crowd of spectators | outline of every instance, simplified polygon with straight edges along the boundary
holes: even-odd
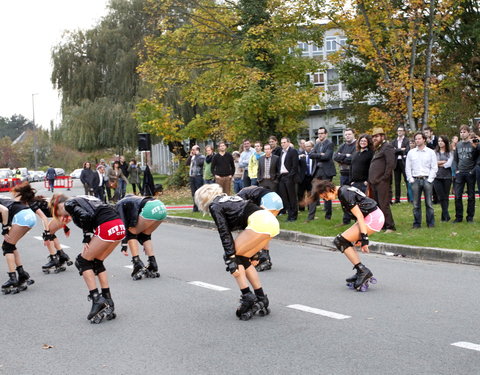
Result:
[[[305,196],[311,192],[313,179],[332,181],[338,172],[341,185],[347,185],[373,198],[385,215],[384,232],[389,233],[397,230],[390,206],[405,200],[413,205],[413,229],[422,227],[422,195],[424,201],[427,227],[435,227],[434,203],[439,203],[439,218],[446,222],[451,220],[449,213],[449,200],[453,184],[453,194],[455,198],[455,224],[464,220],[463,193],[466,188],[468,198],[465,220],[472,223],[475,212],[475,184],[480,184],[480,138],[466,125],[459,128],[459,137],[455,136],[451,140],[445,135],[437,135],[428,127],[408,137],[405,127],[399,126],[396,130],[396,137],[389,139],[382,128],[375,128],[368,134],[355,134],[354,129],[346,128],[343,133],[343,143],[336,148],[330,139],[327,128],[320,127],[314,140],[300,140],[296,147],[287,136],[280,139],[280,146],[276,136],[270,136],[267,143],[263,144],[259,141],[244,140],[240,150],[229,153],[226,142],[220,142],[216,153],[212,145],[206,145],[204,157],[198,145],[193,146],[188,161],[192,198],[197,189],[205,183],[218,183],[226,194],[237,193],[243,188],[252,185],[262,186],[278,193],[283,200],[285,219],[291,222],[298,220],[298,210],[308,210],[306,222],[315,220],[318,206],[322,206],[325,220],[332,220],[332,201],[314,202],[304,207]],[[353,218],[344,213],[341,225],[348,225]],[[402,186],[406,196],[402,199]],[[194,205],[194,212],[199,209]]]

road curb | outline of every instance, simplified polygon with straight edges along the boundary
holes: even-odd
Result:
[[[371,253],[382,254],[388,256],[398,256],[413,259],[437,261],[470,265],[480,266],[480,252],[430,247],[424,247],[385,243],[371,241],[370,248]],[[335,251],[332,244],[333,237],[324,237],[295,231],[281,230],[280,234],[275,238],[286,241],[302,243],[310,245],[325,247]],[[213,221],[184,217],[172,216],[168,216],[166,221],[170,223],[189,226],[193,226],[206,229],[217,229]]]

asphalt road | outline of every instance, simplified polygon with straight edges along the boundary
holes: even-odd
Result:
[[[274,240],[272,246],[273,270],[261,273],[264,288],[269,297],[272,313],[266,317],[256,317],[246,322],[237,319],[234,313],[240,296],[232,277],[224,271],[220,239],[215,231],[163,223],[153,235],[161,278],[133,281],[130,277],[130,260],[117,250],[104,262],[109,273],[112,295],[116,305],[117,319],[92,326],[86,319],[90,306],[85,285],[73,266],[64,273],[45,275],[40,271],[48,252],[35,237],[42,235],[39,224],[18,244],[26,268],[36,283],[20,294],[0,296],[2,350],[0,356],[0,374],[225,374],[230,373],[265,374],[478,374],[480,370],[480,342],[477,313],[480,309],[477,267],[453,264],[415,261],[376,255],[363,256],[363,260],[379,281],[364,294],[347,289],[343,280],[353,272],[345,257],[338,252]],[[58,235],[72,258],[78,254],[81,246],[81,231],[72,225],[72,235],[67,239]],[[227,289],[220,291],[190,283],[199,282]],[[6,278],[6,264],[0,262],[0,275]],[[307,312],[287,306],[301,305]],[[470,349],[452,345],[461,342]]]

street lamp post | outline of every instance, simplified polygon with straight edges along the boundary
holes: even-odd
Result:
[[[38,146],[37,131],[35,123],[35,103],[34,99],[35,95],[39,95],[37,93],[33,93],[35,94],[32,94],[32,105],[33,123],[34,127],[33,131],[34,151],[34,169],[38,171]]]

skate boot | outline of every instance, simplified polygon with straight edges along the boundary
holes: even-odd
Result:
[[[94,292],[92,296],[88,295],[88,300],[92,300],[92,307],[90,312],[87,317],[87,321],[88,319],[93,324],[98,324],[108,315],[112,312],[111,308],[109,307],[105,298],[97,292]]]
[[[144,264],[139,257],[140,256],[134,256],[133,258],[132,256],[133,270],[131,275],[133,279],[134,280],[140,280],[145,274],[145,268]]]
[[[59,251],[58,249],[56,254],[58,258],[60,265],[61,266],[65,266],[65,262],[67,266],[71,266],[73,263],[70,259],[70,258],[61,248]]]
[[[105,298],[106,302],[110,309],[110,312],[104,317],[108,320],[111,320],[116,318],[116,314],[114,312],[114,303],[112,298],[110,292],[102,292],[102,296]]]
[[[369,285],[369,282],[373,284],[377,283],[376,282],[376,279],[372,277],[373,275],[371,271],[361,263],[360,263],[354,267],[357,269],[357,278],[354,283],[354,288],[358,291],[364,292],[368,289]]]
[[[49,260],[46,264],[42,266],[42,270],[45,274],[49,274],[53,268],[53,273],[58,273],[62,271],[65,271],[66,268],[61,266],[60,265],[58,257],[55,253],[54,255],[49,255],[47,259],[49,259]]]
[[[19,266],[16,268],[18,275],[18,287],[20,291],[26,290],[28,286],[34,284],[34,280],[30,278],[30,276],[23,268],[23,266]]]
[[[257,266],[255,267],[258,272],[263,272],[261,271],[269,270],[272,268],[272,264],[271,259],[269,254],[269,250],[263,249],[260,251],[259,258],[259,262]]]
[[[148,260],[148,264],[146,270],[146,277],[153,278],[155,278],[160,277],[160,273],[158,271],[158,266],[156,261],[155,256],[149,256]]]
[[[265,296],[255,296],[257,297],[257,301],[253,309],[255,314],[257,311],[260,316],[265,316],[269,314],[270,314],[270,309],[268,308],[269,304],[269,301],[267,295],[263,295]]]
[[[15,272],[8,272],[9,279],[2,286],[2,293],[5,294],[14,294],[19,293],[18,282],[18,280]]]
[[[236,311],[236,313],[237,317],[241,320],[248,320],[252,318],[254,314],[253,308],[256,302],[256,296],[251,292],[242,295],[240,299],[240,304]]]
[[[347,284],[346,285],[351,289],[353,289],[354,288],[354,284],[357,279],[357,273],[353,275],[345,280]]]

